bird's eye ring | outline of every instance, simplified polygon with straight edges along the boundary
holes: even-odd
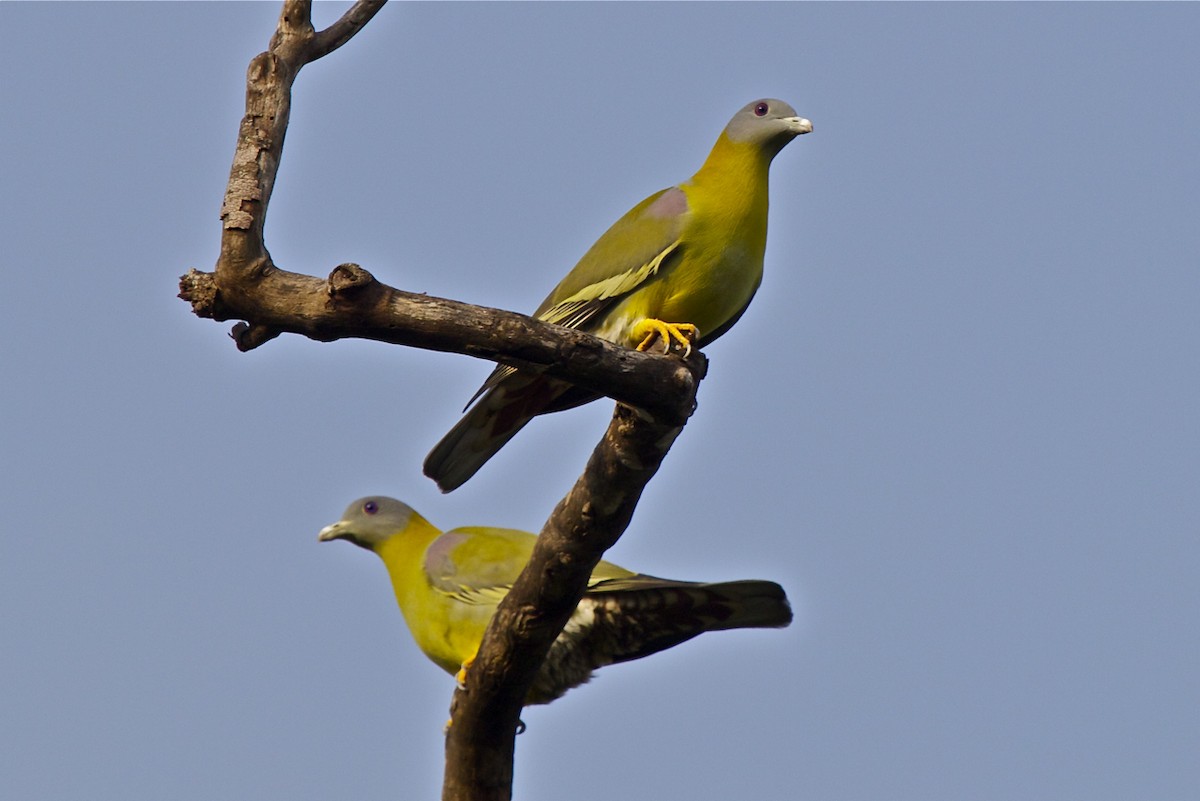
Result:
[[[363,504],[363,510],[366,514],[371,515],[375,514],[378,510],[378,504],[373,501],[368,501]]]
[[[755,115],[761,117],[765,115],[769,110],[768,104],[764,102],[760,102],[755,106],[754,111]]]

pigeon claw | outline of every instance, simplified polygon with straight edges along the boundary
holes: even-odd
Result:
[[[468,670],[475,660],[475,654],[465,660],[461,665],[459,671],[456,673],[455,678],[457,685],[460,690],[466,690],[466,679]]]
[[[632,333],[634,339],[640,339],[640,344],[635,348],[639,351],[646,351],[653,345],[656,340],[661,340],[663,344],[662,353],[666,354],[671,352],[677,344],[681,347],[685,358],[690,355],[692,348],[692,343],[699,338],[699,330],[695,325],[688,323],[669,323],[653,318],[645,318],[635,326]]]

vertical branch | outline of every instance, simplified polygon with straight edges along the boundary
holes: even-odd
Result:
[[[274,270],[263,237],[266,213],[277,174],[289,118],[292,86],[300,68],[343,45],[381,9],[385,0],[358,0],[340,19],[323,32],[314,31],[311,20],[311,0],[286,0],[268,49],[251,60],[247,73],[246,108],[240,126],[233,162],[221,212],[222,236],[220,253],[215,270],[215,292],[237,297],[260,277]],[[273,332],[255,332],[255,338],[268,339]]]

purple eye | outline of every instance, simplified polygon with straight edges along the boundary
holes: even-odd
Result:
[[[368,501],[363,504],[363,510],[366,514],[370,515],[374,515],[378,510],[378,506],[376,502],[372,501]]]
[[[755,106],[754,111],[755,115],[761,117],[765,115],[769,110],[768,104],[764,102],[760,102]]]

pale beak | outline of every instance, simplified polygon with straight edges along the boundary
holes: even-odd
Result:
[[[342,520],[338,522],[325,527],[318,533],[318,541],[323,542],[338,539],[344,536],[346,525]]]
[[[811,121],[805,118],[797,117],[782,118],[782,121],[787,124],[790,131],[795,135],[800,135],[812,132],[813,128]]]

